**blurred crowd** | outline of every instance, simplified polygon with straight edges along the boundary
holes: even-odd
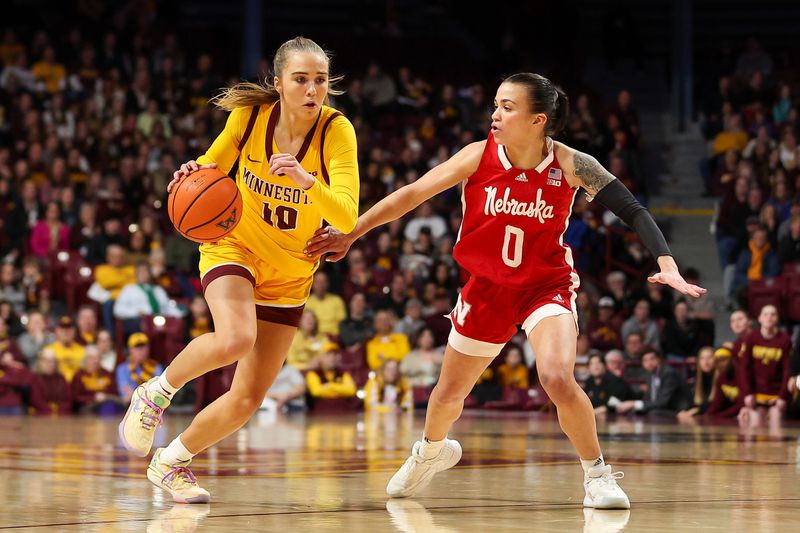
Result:
[[[189,56],[174,32],[155,36],[147,31],[92,33],[69,27],[60,33],[3,31],[0,55],[0,412],[58,413],[119,411],[136,385],[159,373],[190,339],[214,330],[198,279],[197,246],[174,233],[162,206],[173,170],[204,151],[224,125],[226,114],[208,105],[209,98],[238,75],[217,68],[219,49]],[[407,409],[424,405],[437,378],[450,325],[447,316],[467,275],[453,262],[452,248],[461,220],[460,193],[454,189],[441,194],[405,217],[359,240],[346,258],[319,271],[286,364],[264,402],[264,407],[284,410]],[[651,405],[664,371],[675,370],[684,393],[700,380],[710,395],[709,362],[715,362],[714,308],[706,297],[686,302],[662,286],[643,283],[654,262],[642,245],[614,215],[579,194],[565,239],[572,248],[582,281],[577,301],[580,331],[576,374],[599,408],[625,413],[691,410],[695,402]],[[411,182],[468,143],[486,136],[496,80],[480,80],[458,87],[403,67],[389,73],[377,62],[370,62],[341,82],[346,92],[331,102],[353,121],[359,141],[362,212],[396,188]],[[592,94],[572,93],[572,112],[562,140],[595,156],[645,203],[648,195],[639,158],[643,143],[632,95],[624,89],[609,103]],[[535,358],[523,336],[515,338],[481,378],[469,400],[470,406],[492,409],[549,409],[549,403],[536,378]],[[214,371],[183,390],[174,403],[201,409],[230,386],[234,366]],[[700,273],[689,267],[686,281],[700,282]]]

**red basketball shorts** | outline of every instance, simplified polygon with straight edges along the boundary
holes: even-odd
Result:
[[[449,316],[453,326],[447,342],[454,348],[465,355],[496,357],[505,345],[517,331],[517,326],[521,325],[527,336],[542,319],[563,314],[572,314],[577,326],[577,315],[575,309],[576,288],[578,284],[577,275],[573,274],[573,282],[556,289],[518,289],[500,286],[491,281],[474,276],[464,286],[455,307]]]

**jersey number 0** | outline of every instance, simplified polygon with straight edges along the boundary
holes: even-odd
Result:
[[[519,267],[522,261],[522,253],[524,237],[524,231],[520,228],[506,224],[502,255],[503,262],[508,266],[514,268]],[[513,256],[511,253],[511,244],[512,236],[514,241],[513,252]]]

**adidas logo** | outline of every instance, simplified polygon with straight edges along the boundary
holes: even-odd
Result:
[[[526,182],[527,184],[528,180],[527,176],[523,173],[522,173],[516,177],[515,180],[515,181]]]
[[[564,303],[564,301],[563,297],[559,294],[556,295],[556,296],[552,298],[552,300],[560,303]]]

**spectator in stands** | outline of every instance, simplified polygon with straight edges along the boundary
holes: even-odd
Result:
[[[304,370],[310,368],[315,368],[319,363],[319,358],[322,354],[323,348],[329,340],[327,336],[319,332],[316,316],[311,310],[304,310],[297,330],[287,356],[287,362],[298,370]]]
[[[136,272],[134,266],[126,264],[124,247],[114,244],[107,246],[106,263],[95,267],[95,282],[89,290],[89,297],[102,304],[104,328],[110,331],[114,331],[114,317],[113,312],[114,302],[124,287],[136,281]]]
[[[16,340],[21,352],[27,361],[27,365],[32,368],[40,351],[46,346],[55,342],[55,336],[47,330],[47,325],[45,317],[40,311],[33,311],[28,314],[28,320],[26,326],[26,331]]]
[[[69,230],[66,224],[61,221],[61,210],[59,205],[56,201],[52,201],[47,204],[44,219],[37,222],[32,231],[30,243],[31,252],[38,257],[44,258],[55,252],[69,249]]]
[[[437,345],[446,345],[452,324],[450,320],[450,314],[453,307],[453,303],[449,294],[444,289],[436,288],[431,314],[425,318],[426,326],[433,331]]]
[[[608,372],[621,379],[624,379],[625,367],[625,359],[622,351],[615,349],[607,352],[604,358],[605,365]]]
[[[102,367],[109,372],[114,373],[118,365],[119,357],[114,347],[114,343],[111,333],[107,330],[99,330],[97,335],[96,346],[100,355],[100,363]]]
[[[645,299],[641,299],[635,305],[632,316],[622,324],[621,333],[622,338],[627,339],[629,334],[633,332],[638,332],[642,334],[644,344],[659,347],[659,332],[658,327],[654,320],[650,317],[650,303]]]
[[[426,322],[422,318],[422,312],[423,310],[421,301],[415,298],[411,298],[406,301],[405,308],[405,313],[401,319],[394,325],[394,332],[405,334],[411,340],[416,340],[417,337],[426,326]]]
[[[642,365],[649,377],[648,390],[644,400],[629,400],[618,403],[612,402],[617,412],[621,414],[632,412],[655,415],[675,415],[689,405],[687,386],[676,370],[664,363],[660,353],[654,349],[648,349],[643,356]]]
[[[0,299],[10,303],[13,307],[16,313],[20,314],[25,311],[26,303],[26,296],[18,278],[18,272],[13,263],[5,262],[0,269]]]
[[[412,388],[407,379],[401,374],[398,362],[394,360],[386,360],[374,376],[370,378],[365,387],[364,405],[366,410],[378,412],[392,412],[400,410],[413,410],[413,401]]]
[[[38,259],[34,257],[28,257],[23,262],[23,267],[21,284],[26,296],[26,308],[36,308],[45,313],[49,305],[49,296],[41,270]]]
[[[397,93],[395,83],[391,76],[383,72],[377,63],[373,62],[368,66],[366,75],[363,80],[362,85],[362,93],[372,109],[379,109],[387,107],[394,103]]]
[[[765,76],[769,75],[772,71],[773,67],[773,61],[769,54],[763,50],[757,40],[751,37],[747,41],[745,51],[738,57],[736,65],[736,73],[741,76],[748,77],[757,72]]]
[[[788,171],[792,171],[797,167],[800,160],[800,155],[798,155],[798,147],[796,134],[791,127],[785,127],[782,134],[780,142],[778,146],[778,157],[783,168]]]
[[[115,372],[117,389],[122,399],[123,404],[127,405],[130,401],[131,396],[135,388],[154,377],[159,376],[163,371],[162,365],[156,361],[149,358],[150,352],[149,339],[145,333],[136,332],[129,337],[127,343],[129,353],[126,361],[118,365]]]
[[[187,320],[187,332],[185,340],[188,342],[202,335],[213,331],[212,319],[208,305],[203,296],[198,294],[193,297],[189,305],[189,312]]]
[[[689,314],[689,306],[684,300],[680,300],[674,304],[672,319],[668,321],[664,328],[662,335],[662,348],[668,360],[679,361],[693,362],[699,348],[698,330],[695,321]]]
[[[402,273],[396,273],[392,278],[388,291],[384,296],[376,300],[374,306],[376,310],[391,310],[395,316],[403,316],[408,298],[406,291],[406,281]]]
[[[781,268],[790,263],[800,263],[800,215],[793,215],[790,222],[789,231],[780,241],[778,247],[778,259]]]
[[[60,363],[55,352],[49,348],[45,348],[38,357],[35,369],[36,376],[32,386],[31,394],[32,398],[31,402],[37,413],[42,415],[49,414],[68,414],[72,412],[69,382],[59,370]]]
[[[58,369],[60,374],[70,383],[74,375],[83,363],[85,353],[84,347],[75,341],[76,333],[74,323],[69,315],[63,315],[59,320],[56,326],[55,335],[56,341],[49,345],[45,349],[53,352],[58,363]]]
[[[383,310],[376,312],[374,322],[375,334],[367,343],[367,363],[371,370],[378,370],[386,360],[395,360],[399,362],[410,352],[410,347],[408,339],[403,333],[393,333],[393,318],[390,312]]]
[[[91,344],[95,344],[97,340],[98,324],[98,318],[93,306],[85,305],[78,309],[76,320],[77,329],[76,342],[85,346]]]
[[[117,387],[114,375],[100,365],[101,359],[100,352],[95,344],[86,346],[83,368],[77,371],[71,383],[71,397],[76,412],[92,412],[108,414],[122,412],[123,408],[117,392]]]
[[[408,223],[405,228],[404,235],[406,239],[413,242],[418,240],[422,228],[428,228],[433,239],[437,240],[446,234],[448,230],[446,220],[435,213],[432,202],[428,201],[421,204],[417,209],[413,217]]]
[[[435,345],[435,339],[432,331],[428,328],[423,328],[417,336],[415,347],[400,363],[400,372],[409,382],[411,386],[421,388],[432,387],[437,382],[443,361],[444,347]]]
[[[635,395],[629,384],[620,377],[608,370],[601,354],[595,354],[589,357],[589,368],[590,376],[584,384],[584,390],[591,401],[596,413],[600,413],[610,410],[607,403],[613,398],[619,401],[626,401],[635,399]],[[616,361],[622,366],[622,360],[620,356]],[[607,353],[606,359],[615,351]]]
[[[113,212],[106,215],[103,221],[103,228],[101,232],[97,233],[88,239],[86,243],[86,260],[91,265],[101,265],[105,259],[107,264],[114,266],[121,267],[125,261],[124,252],[124,246],[125,242],[122,232],[122,222],[119,214]],[[113,245],[119,246],[123,252],[123,256],[119,261],[119,265],[117,265],[109,259],[109,248]],[[116,257],[118,252],[114,252]]]
[[[743,399],[740,393],[738,378],[736,374],[736,365],[734,359],[734,355],[728,346],[723,346],[714,351],[715,363],[715,371],[711,396],[711,401],[705,413],[708,417],[729,418],[735,418],[740,411],[743,404]]]
[[[587,330],[591,343],[591,347],[604,351],[616,348],[621,348],[622,346],[618,320],[614,317],[615,311],[615,304],[614,299],[608,296],[603,296],[598,302],[598,316],[590,320],[587,326]]]
[[[739,153],[746,148],[749,139],[747,134],[742,128],[741,117],[737,114],[732,114],[723,125],[723,131],[717,134],[712,144],[713,153],[718,156],[723,154],[730,150],[735,150]]]
[[[706,292],[698,298],[694,298],[690,301],[687,301],[690,316],[694,318],[699,330],[701,341],[709,344],[713,343],[715,335],[715,315],[714,304]],[[686,283],[691,283],[700,286],[701,280],[700,272],[696,268],[688,267],[684,273],[684,279],[693,280]]]
[[[577,382],[584,382],[589,376],[589,359],[592,355],[601,353],[600,351],[591,347],[590,340],[586,333],[581,332],[578,335],[576,342],[576,356],[574,372]]]
[[[732,287],[732,296],[742,295],[750,281],[777,276],[780,272],[780,263],[777,254],[768,241],[766,229],[759,225],[753,232],[745,249],[741,251],[737,261],[734,281]]]
[[[347,258],[348,268],[347,273],[342,282],[342,297],[349,302],[356,293],[363,293],[364,295],[373,294],[372,285],[372,276],[371,272],[367,266],[363,251],[356,248],[351,250]]]
[[[522,351],[520,347],[509,343],[505,356],[504,362],[497,367],[496,376],[498,382],[501,386],[514,388],[525,389],[529,388],[529,369],[525,364]]]
[[[715,363],[714,348],[709,346],[704,346],[699,351],[697,357],[696,373],[692,401],[692,405],[678,413],[678,419],[690,419],[695,416],[704,414],[707,410],[713,398],[713,393],[715,386]]]
[[[328,292],[329,288],[328,274],[320,270],[315,274],[310,295],[306,303],[306,308],[314,313],[318,320],[320,333],[332,336],[339,336],[339,324],[346,318],[346,312],[344,302],[340,296]]]
[[[153,283],[148,263],[140,263],[135,268],[136,278],[135,282],[124,286],[114,302],[113,311],[114,317],[122,322],[124,331],[127,335],[139,329],[142,317],[159,315],[179,317],[183,315],[182,311],[173,303],[172,304],[163,288]]]
[[[609,273],[606,277],[606,282],[608,293],[606,296],[612,298],[614,305],[614,311],[615,315],[621,314],[627,317],[636,302],[635,296],[627,285],[627,278],[623,272],[617,270]]]
[[[771,425],[779,424],[787,407],[788,391],[786,387],[790,376],[790,360],[792,353],[792,340],[786,332],[779,330],[779,317],[777,309],[774,305],[765,305],[761,310],[758,318],[759,328],[751,332],[744,340],[740,366],[742,373],[740,380],[741,389],[744,405],[739,415],[740,419],[747,421],[754,425],[760,425],[765,413]]]
[[[780,83],[778,91],[778,97],[772,109],[773,122],[777,125],[781,125],[788,121],[792,104],[791,86],[786,83]]]
[[[337,345],[331,342],[326,342],[322,349],[322,353],[319,359],[319,370],[310,370],[306,375],[306,382],[309,394],[312,398],[319,399],[350,398],[356,396],[356,385],[351,375],[339,367],[339,350]]]
[[[749,184],[746,178],[738,178],[734,183],[733,193],[725,195],[720,205],[716,231],[717,242],[720,262],[720,267],[724,270],[729,264],[735,264],[738,257],[740,242],[745,242],[747,238],[746,230],[742,223],[747,217],[749,213],[748,202]]]
[[[66,80],[66,70],[63,64],[57,62],[56,58],[55,49],[51,46],[45,46],[41,60],[33,64],[31,71],[37,82],[36,89],[39,92],[45,92],[54,94],[64,89]]]
[[[267,393],[261,408],[271,409],[273,405],[277,411],[292,412],[300,412],[305,410],[306,404],[305,400],[306,388],[306,381],[301,372],[285,362]]]
[[[349,348],[358,344],[364,343],[375,334],[373,327],[373,317],[367,313],[366,299],[363,293],[357,293],[350,299],[349,306],[349,317],[341,322],[340,327],[340,338],[344,347]]]
[[[30,395],[33,378],[31,372],[8,351],[4,351],[0,350],[0,415],[6,414],[13,415],[23,414],[24,410],[24,405],[23,398]]]

